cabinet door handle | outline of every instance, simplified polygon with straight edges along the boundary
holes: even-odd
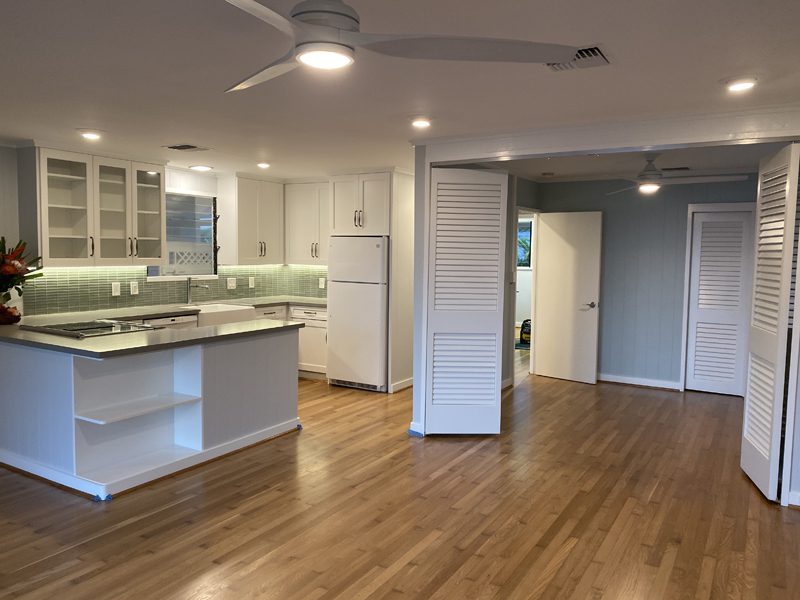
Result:
[[[135,251],[134,255],[138,257],[139,255],[139,246],[138,237],[135,237],[134,239],[135,247]]]
[[[315,250],[315,258],[319,258],[319,243],[314,242]]]
[[[363,210],[359,210],[358,212],[359,216],[359,227],[362,227],[363,229]]]
[[[310,245],[310,255],[313,259],[314,255],[314,245],[313,241]]]
[[[90,236],[91,249],[90,250],[90,257],[93,257],[95,254],[95,245],[94,236]]]
[[[128,238],[129,242],[129,257],[132,257],[133,255],[133,238],[131,237]]]
[[[358,215],[358,210],[354,210],[354,227],[358,227],[358,221],[357,223]]]
[[[264,252],[263,256],[265,257],[267,256],[268,248],[267,241],[263,242],[264,246]]]

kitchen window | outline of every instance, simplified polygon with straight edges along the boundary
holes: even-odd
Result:
[[[211,275],[216,274],[216,198],[168,193],[166,197],[166,235],[167,247],[166,264],[161,267],[148,267],[148,276],[182,276]]]

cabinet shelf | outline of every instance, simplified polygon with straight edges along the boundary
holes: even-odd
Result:
[[[160,189],[160,185],[156,184],[138,183],[137,184],[138,187],[156,189]]]
[[[101,213],[102,212],[120,213],[124,213],[127,211],[124,209],[104,208],[100,208]]]
[[[159,215],[161,211],[145,210],[137,210],[138,214],[155,215]]]
[[[87,177],[83,176],[78,176],[65,174],[55,173],[49,173],[46,175],[50,178],[66,180],[77,181],[85,181]]]
[[[84,235],[75,235],[57,234],[59,235],[54,234],[50,234],[48,237],[51,239],[75,239],[86,240],[88,236]]]
[[[137,238],[139,241],[160,241],[160,238],[156,237],[141,237],[141,236]]]
[[[126,182],[125,181],[121,181],[105,179],[98,179],[99,183],[104,184],[108,184],[124,186]]]
[[[47,206],[50,208],[64,209],[73,210],[86,211],[88,207],[84,206],[74,205],[58,204],[54,204],[52,203]]]
[[[199,396],[175,393],[170,393],[143,398],[136,400],[119,404],[85,410],[75,415],[75,419],[101,425],[105,425],[141,416],[155,412],[170,409],[185,404],[202,400]]]
[[[99,484],[107,484],[166,466],[199,453],[200,451],[178,445],[174,445],[138,455],[134,458],[111,461],[107,466],[97,467],[85,470],[78,468],[79,476]]]
[[[124,236],[114,236],[104,235],[99,238],[102,240],[124,240],[127,238]]]

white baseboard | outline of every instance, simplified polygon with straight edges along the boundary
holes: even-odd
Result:
[[[410,424],[408,432],[411,435],[415,437],[424,437],[424,428],[421,423],[416,422],[412,421]]]
[[[647,387],[663,389],[676,390],[680,391],[681,387],[680,382],[676,381],[649,379],[645,378],[631,377],[600,373],[597,380],[608,382]]]
[[[388,389],[388,393],[394,393],[402,390],[412,386],[413,382],[413,376],[405,379],[395,382],[389,384]]]
[[[506,389],[513,386],[513,377],[512,377],[502,381],[501,385],[501,389],[505,390]]]

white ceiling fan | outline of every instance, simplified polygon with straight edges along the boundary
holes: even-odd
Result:
[[[284,56],[227,90],[228,92],[243,90],[287,73],[302,64],[321,69],[337,69],[354,63],[356,47],[387,55],[411,59],[537,63],[566,63],[574,58],[578,48],[570,46],[518,40],[418,34],[373,34],[360,32],[360,22],[357,12],[341,0],[305,0],[295,5],[289,19],[254,0],[225,0],[231,4],[267,23],[292,39],[292,49]]]
[[[606,193],[606,196],[612,195],[638,188],[639,192],[647,195],[656,193],[662,186],[667,185],[695,184],[740,181],[747,180],[748,175],[705,175],[670,177],[665,177],[663,171],[654,165],[659,154],[644,154],[646,164],[636,177],[630,179],[634,185]]]

